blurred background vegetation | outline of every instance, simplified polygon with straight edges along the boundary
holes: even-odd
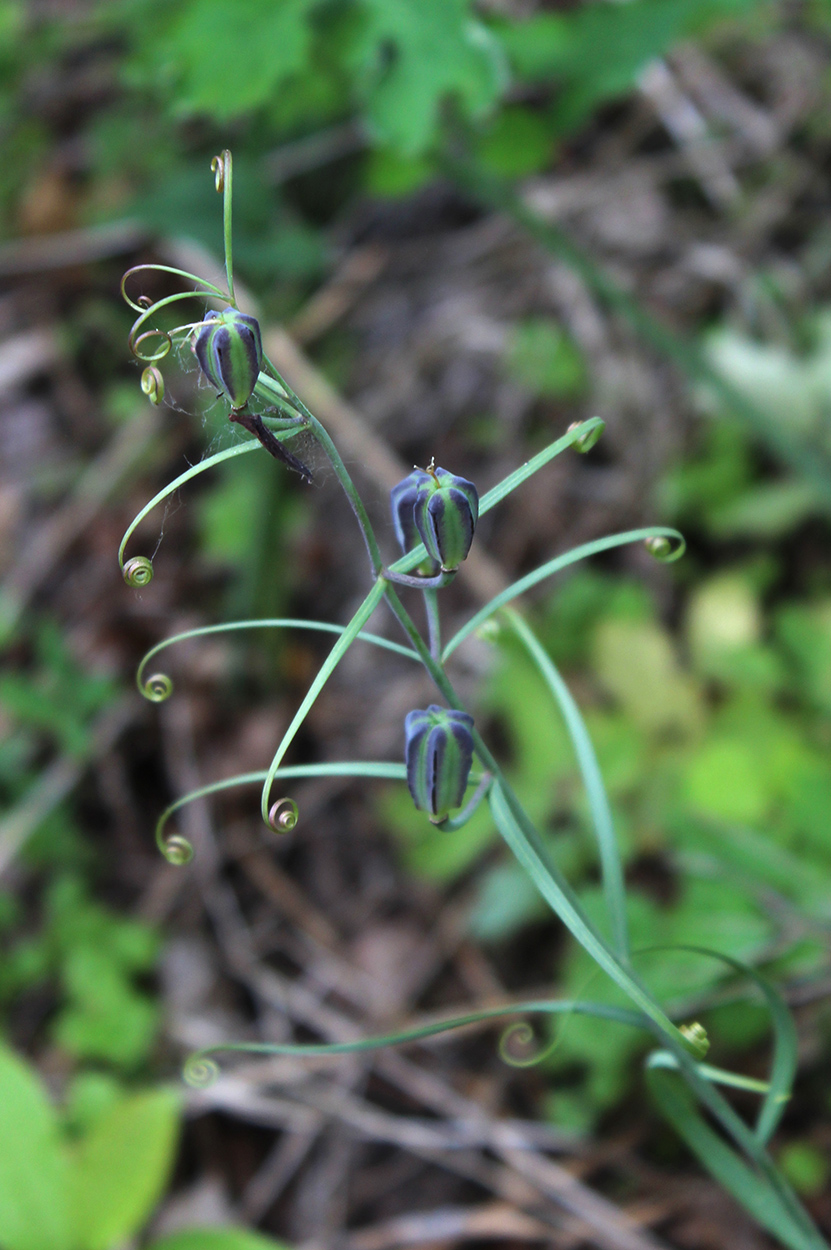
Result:
[[[501,849],[486,811],[453,836],[427,826],[403,792],[308,783],[297,831],[275,848],[244,795],[188,817],[198,858],[179,872],[156,860],[151,826],[163,804],[201,781],[263,767],[323,652],[304,636],[191,646],[171,662],[178,695],[159,712],[132,694],[131,673],[146,647],[182,627],[280,613],[344,621],[365,583],[360,539],[322,466],[310,490],[259,455],[237,458],[138,531],[157,577],[137,594],[117,577],[119,535],[146,498],[199,457],[236,437],[186,358],[168,372],[168,407],[150,409],[125,345],[131,317],[117,295],[121,271],[146,259],[200,272],[221,262],[221,215],[208,164],[222,147],[235,153],[235,268],[277,363],[346,451],[382,526],[391,472],[435,460],[487,487],[578,419],[600,414],[607,434],[587,458],[558,459],[479,529],[490,558],[446,592],[451,618],[474,608],[484,586],[600,534],[650,522],[679,525],[690,550],[671,568],[629,550],[573,571],[527,606],[589,721],[625,853],[639,971],[670,1006],[707,1023],[716,1061],[764,1075],[766,1016],[707,959],[653,949],[676,943],[711,945],[774,973],[798,1016],[804,1070],[775,1151],[820,1223],[831,1232],[829,925],[831,921],[831,193],[831,13],[825,0],[479,0],[0,0],[0,528],[3,564],[0,777],[0,1009],[5,1040],[40,1068],[71,1141],[135,1107],[136,1092],[173,1079],[187,1049],[222,1038],[342,1037],[466,1002],[499,1001],[523,991],[610,994]],[[670,1246],[769,1245],[705,1182],[644,1106],[630,1035],[570,1018],[543,1068],[517,1072],[501,1064],[492,1035],[437,1046],[407,1067],[251,1070],[248,1084],[183,1098],[186,1126],[169,1196],[150,1226],[156,1236],[194,1225],[247,1225],[301,1245],[477,1244],[610,1245],[587,1205],[571,1230],[508,1220],[481,1158],[465,1172],[437,1148],[415,1150],[376,1118],[453,1117],[452,1097],[477,1100],[482,1115],[541,1121],[539,1147],[568,1151],[574,1175]],[[590,906],[598,884],[585,801],[564,728],[522,654],[494,633],[459,654],[459,677],[562,866]],[[298,745],[304,759],[401,756],[404,713],[431,693],[396,662],[353,655],[315,708]],[[86,1241],[104,1250],[144,1226],[173,1166],[169,1101],[149,1137],[146,1197]],[[456,1217],[429,1242],[417,1216],[444,1211]],[[9,1250],[41,1250],[37,1238],[8,1241]]]

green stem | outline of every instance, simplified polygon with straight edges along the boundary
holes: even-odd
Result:
[[[260,372],[258,383],[273,399],[279,405],[287,400],[302,415],[310,431],[323,448],[345,493],[362,532],[374,577],[378,577],[383,567],[383,563],[375,534],[361,497],[334,443],[325,428],[311,412],[275,369],[276,379]]]
[[[424,601],[427,618],[429,645],[431,655],[436,663],[440,663],[441,655],[441,625],[437,594],[435,588],[424,589]]]
[[[232,223],[233,165],[231,151],[225,149],[221,157],[223,172],[223,219],[225,266],[230,302],[236,308],[233,280]]]

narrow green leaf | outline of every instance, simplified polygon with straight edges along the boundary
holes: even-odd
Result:
[[[387,583],[380,577],[373,585],[365,600],[333,647],[320,669],[284,735],[274,755],[263,785],[261,807],[264,823],[269,823],[269,804],[271,785],[276,775],[283,757],[318,696],[336,667],[376,608],[383,597]]]
[[[151,511],[188,481],[227,459],[256,450],[261,446],[257,439],[250,439],[213,455],[193,466],[169,483],[150,500],[138,513],[125,531],[119,547],[118,558],[120,567],[124,568],[124,554],[130,538],[137,527]]]
[[[690,945],[672,947],[704,955],[721,962],[752,981],[762,992],[769,1012],[774,1032],[774,1053],[768,1088],[760,1110],[754,1135],[761,1145],[767,1142],[777,1126],[789,1099],[796,1072],[798,1039],[794,1020],[788,1007],[778,990],[769,980],[745,962],[711,949]]]
[[[600,417],[593,417],[576,425],[506,477],[480,499],[479,513],[480,517],[493,508],[552,459],[597,429],[601,434],[605,424]]]
[[[570,887],[550,863],[546,863],[516,819],[500,783],[495,781],[490,792],[491,810],[499,831],[542,895],[577,940],[599,965],[653,1023],[663,1035],[688,1049],[687,1041],[651,996],[634,978],[613,953],[588,919]]]
[[[650,527],[612,535],[581,545],[549,561],[513,583],[481,608],[453,637],[446,645],[443,652],[443,660],[446,661],[456,648],[500,608],[550,576],[568,566],[591,556],[616,547],[653,538],[664,538],[675,541],[679,546],[675,558],[683,552],[685,545],[683,537],[677,530],[666,527]]]
[[[543,1000],[536,999],[509,1003],[456,1016],[441,1018],[416,1027],[389,1034],[339,1043],[228,1043],[205,1048],[189,1056],[185,1068],[185,1078],[200,1086],[216,1076],[217,1069],[212,1057],[224,1053],[268,1055],[312,1056],[354,1054],[425,1040],[456,1029],[512,1017],[531,1015],[585,1015],[628,1025],[635,1028],[646,1028],[648,1023],[641,1013],[607,1004],[588,1001],[559,999]]]
[[[347,777],[361,777],[385,780],[406,781],[406,767],[404,763],[377,761],[340,761],[336,762],[302,765],[282,766],[273,774],[272,781],[278,778]],[[266,769],[245,774],[240,774],[208,784],[181,797],[168,806],[159,818],[156,828],[156,842],[164,854],[164,830],[169,819],[181,808],[192,802],[240,785],[263,783],[269,775]]]
[[[0,1244],[4,1250],[72,1250],[67,1200],[66,1161],[59,1139],[55,1114],[43,1088],[32,1069],[4,1047],[0,1047],[0,1221]]]
[[[166,1186],[173,1161],[178,1129],[179,1097],[171,1090],[155,1090],[123,1098],[98,1120],[77,1148],[71,1161],[70,1190],[76,1250],[108,1250],[135,1234],[147,1220]]]
[[[143,676],[150,661],[170,646],[184,641],[216,634],[260,629],[281,628],[294,628],[342,635],[346,627],[325,622],[295,618],[262,618],[231,622],[197,628],[177,634],[161,641],[148,651],[142,660],[137,671],[136,680],[140,691],[144,692]],[[418,659],[417,653],[408,647],[374,634],[361,631],[357,635],[357,639],[412,659]]]
[[[629,946],[624,875],[608,800],[594,749],[577,705],[556,667],[526,622],[516,611],[509,609],[505,614],[515,632],[525,647],[559,706],[573,744],[588,798],[600,855],[603,889],[614,946],[620,957],[628,958]]]
[[[818,1250],[826,1245],[819,1236],[799,1227],[765,1177],[745,1164],[736,1153],[705,1121],[697,1110],[692,1096],[679,1076],[664,1068],[647,1066],[647,1083],[658,1107],[706,1169],[754,1218],[792,1250]]]

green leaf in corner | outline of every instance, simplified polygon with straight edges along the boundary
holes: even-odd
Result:
[[[173,16],[157,56],[163,70],[173,65],[181,76],[179,88],[180,106],[191,111],[206,111],[223,121],[262,105],[287,77],[305,68],[311,35],[308,17],[318,0],[249,0],[245,5],[230,5],[224,0],[187,0],[183,5],[171,6]]]
[[[356,50],[370,88],[368,107],[370,120],[380,140],[407,156],[418,156],[428,148],[434,135],[440,105],[448,95],[453,95],[468,116],[479,116],[494,104],[508,78],[501,47],[483,25],[472,18],[469,0],[363,0],[368,19]]]
[[[4,1144],[0,1153],[0,1245],[6,1250],[68,1250],[72,1245],[67,1205],[66,1162],[59,1140],[56,1118],[43,1088],[32,1070],[7,1049],[0,1047],[0,1141]]]
[[[243,1229],[229,1228],[206,1228],[188,1230],[173,1234],[153,1244],[151,1250],[290,1250],[284,1243],[280,1243]]]
[[[71,1161],[70,1194],[77,1250],[106,1250],[132,1236],[146,1221],[166,1185],[172,1164],[178,1128],[179,1098],[172,1090],[153,1090],[122,1099],[99,1119],[77,1148]]]

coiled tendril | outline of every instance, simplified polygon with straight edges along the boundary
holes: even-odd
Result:
[[[140,686],[141,693],[151,702],[160,703],[166,700],[173,692],[173,682],[167,674],[159,672],[151,675]]]
[[[183,1078],[188,1085],[195,1088],[207,1088],[217,1080],[220,1074],[220,1069],[216,1061],[197,1051],[188,1057],[182,1069]]]
[[[166,838],[161,844],[161,849],[167,861],[174,866],[183,866],[190,862],[194,854],[193,846],[188,840],[180,835],[174,834]]]
[[[588,452],[598,441],[605,429],[605,423],[601,421],[600,423],[589,429],[582,435],[577,437],[572,445],[576,451],[582,454]],[[583,426],[584,422],[580,421],[575,421],[567,428],[567,434],[578,430]]]
[[[148,366],[141,374],[141,389],[154,405],[158,406],[163,401],[165,389],[163,377],[159,369],[154,366]]]
[[[695,1047],[700,1056],[706,1055],[710,1047],[710,1043],[707,1031],[701,1023],[696,1021],[679,1026],[679,1030],[684,1037]]]
[[[268,825],[271,830],[276,833],[288,833],[296,827],[299,817],[299,810],[297,805],[291,798],[281,798],[274,803],[269,810]]]
[[[681,557],[686,549],[686,544],[681,536],[674,540],[665,535],[654,535],[643,540],[646,549],[656,560],[666,563],[674,562]]]
[[[135,332],[143,318],[136,322],[128,340],[128,344],[132,353],[139,361],[152,363],[162,359],[169,353],[173,345],[173,340],[167,332],[158,328],[151,328],[134,337]],[[162,342],[158,349],[149,353],[145,353],[140,350],[140,346],[146,339],[161,338]],[[144,375],[142,381],[142,389],[144,389]]]
[[[142,587],[147,585],[152,581],[154,574],[152,563],[149,558],[142,556],[134,556],[124,563],[122,573],[125,583],[132,587]]]
[[[498,1052],[503,1061],[511,1066],[520,1068],[531,1067],[541,1062],[551,1054],[559,1043],[559,1037],[555,1037],[553,1041],[539,1049],[535,1053],[522,1057],[511,1053],[511,1044],[517,1044],[524,1048],[528,1048],[535,1039],[535,1034],[531,1025],[526,1021],[518,1021],[511,1024],[501,1035],[498,1048]]]

